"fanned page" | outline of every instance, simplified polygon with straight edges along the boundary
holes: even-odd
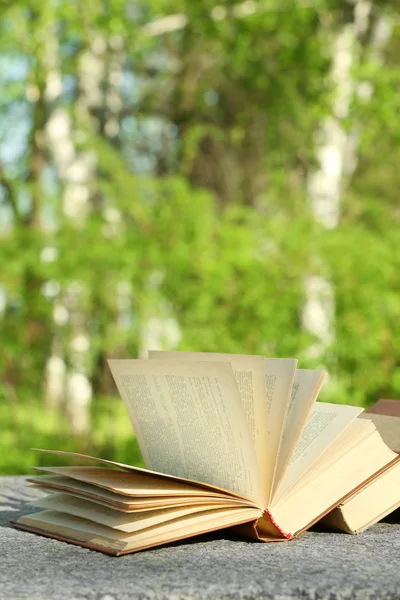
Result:
[[[345,428],[335,440],[312,464],[309,468],[304,471],[300,477],[280,500],[279,496],[276,502],[279,504],[280,501],[285,502],[287,498],[298,490],[307,486],[315,477],[317,473],[329,469],[337,460],[354,446],[360,443],[366,437],[370,436],[374,431],[372,423],[359,419],[355,419]],[[273,510],[275,504],[271,504]]]
[[[39,499],[30,503],[31,506],[48,510],[54,510],[79,517],[128,533],[134,533],[149,527],[166,523],[175,519],[201,513],[207,510],[218,508],[240,510],[246,507],[227,502],[225,505],[219,506],[195,504],[183,506],[174,506],[132,513],[123,512],[94,502],[90,500],[58,493]]]
[[[160,478],[165,481],[176,482],[180,482],[186,485],[194,486],[197,488],[203,488],[213,492],[221,493],[243,498],[240,494],[236,494],[231,490],[227,490],[219,486],[210,484],[187,478],[173,475],[168,473],[164,473],[110,460],[74,452],[55,450],[33,448],[33,450],[47,454],[52,454],[90,463],[92,462],[106,465],[119,470],[125,471],[136,474],[144,474],[149,478]],[[161,483],[161,488],[169,484]]]
[[[74,497],[92,501],[102,505],[129,513],[144,512],[160,508],[206,505],[227,505],[234,506],[239,504],[243,506],[252,506],[252,504],[231,496],[214,494],[194,496],[172,494],[168,496],[130,496],[92,484],[60,475],[45,475],[41,477],[29,478],[28,482],[34,486],[48,492],[62,492]]]
[[[368,479],[375,476],[380,470],[389,467],[397,457],[384,443],[376,430],[372,429],[369,435],[362,435],[359,440],[351,440],[342,447],[336,449],[336,456],[324,461],[316,468],[311,470],[301,483],[297,484],[270,509],[274,519],[279,524],[283,531],[297,534],[314,522],[330,509],[334,507],[354,490],[365,483]]]
[[[278,458],[273,486],[271,494],[272,497],[285,473],[296,446],[307,422],[326,375],[324,371],[301,369],[297,369],[295,374],[285,426]]]
[[[110,360],[109,364],[114,378],[131,420],[147,468],[219,486],[247,498],[261,507],[264,503],[264,493],[254,446],[234,374],[230,366],[222,363],[179,363],[175,361],[138,359],[134,360]]]
[[[163,359],[181,364],[186,361],[227,362],[232,366],[255,447],[265,494],[265,504],[269,501],[278,453],[283,433],[297,361],[293,359],[278,359],[252,355],[198,352],[158,351],[149,351],[149,359]]]
[[[129,473],[116,470],[98,467],[78,466],[35,467],[35,470],[68,477],[75,480],[89,484],[95,485],[103,489],[113,491],[123,495],[140,497],[145,496],[150,496],[154,498],[168,496],[191,496],[195,497],[212,495],[222,497],[223,495],[216,492],[211,492],[204,488],[159,477],[150,476],[146,473]]]
[[[154,525],[134,533],[127,533],[83,518],[53,510],[46,510],[29,515],[23,516],[13,525],[18,528],[25,529],[109,553],[115,555],[119,555],[152,547],[203,533],[236,525],[254,520],[258,515],[255,509],[221,509],[206,510],[196,514],[177,518],[172,521],[158,525]]]
[[[245,505],[245,501],[235,497],[221,494],[210,493],[200,495],[172,494],[165,496],[135,496],[123,494],[111,489],[106,489],[102,487],[65,476],[55,475],[28,478],[28,482],[37,488],[50,492],[61,492],[77,497],[94,501],[106,506],[130,513],[152,510],[155,508],[165,508],[169,506],[178,506],[206,504],[224,504],[228,503],[234,505],[239,503]]]
[[[189,362],[198,361],[215,363],[220,362],[229,363],[233,369],[257,456],[264,489],[268,486],[267,479],[268,470],[272,468],[270,463],[268,466],[268,439],[265,426],[268,420],[268,411],[265,378],[265,368],[264,357],[260,356],[226,354],[222,353],[192,352],[164,351],[148,351],[149,359],[160,359],[178,362]]]
[[[279,454],[284,434],[287,416],[289,407],[292,388],[296,370],[297,360],[293,359],[285,359],[265,358],[265,369],[267,396],[268,417],[267,424],[267,451],[273,459],[273,467],[268,473],[267,503],[270,499],[275,475],[278,463]]]
[[[339,405],[317,402],[313,408],[309,419],[297,444],[286,472],[273,497],[272,504],[282,498],[324,452],[326,452],[348,425],[352,423],[363,410],[363,408],[344,405]]]

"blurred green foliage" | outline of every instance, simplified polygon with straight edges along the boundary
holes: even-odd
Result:
[[[315,221],[307,195],[308,175],[317,167],[316,146],[322,122],[331,115],[335,88],[330,76],[334,43],[342,28],[354,22],[354,3],[320,0],[306,5],[298,0],[255,2],[183,0],[87,2],[18,0],[3,3],[0,30],[0,418],[0,473],[23,472],[41,460],[28,449],[33,446],[73,449],[133,463],[141,460],[130,427],[107,373],[106,357],[135,357],[143,346],[143,329],[153,316],[178,323],[179,349],[249,353],[298,357],[302,367],[327,366],[331,378],[323,396],[326,400],[368,405],[380,397],[400,397],[400,261],[399,226],[400,148],[398,65],[400,50],[399,2],[373,2],[367,29],[355,42],[352,87],[368,84],[371,93],[368,100],[355,93],[342,127],[355,134],[357,166],[343,186],[339,226],[329,231]],[[68,371],[84,372],[93,387],[90,434],[72,435],[67,392],[55,409],[46,400],[46,365],[51,354],[61,357]],[[334,341],[313,359],[306,350],[316,341],[301,323],[305,296],[304,277],[315,275],[328,279],[334,288]],[[372,51],[374,29],[383,17],[392,25],[380,63]],[[87,351],[70,350],[77,333],[91,340]],[[176,29],[159,33],[167,15],[180,15]],[[122,288],[129,304],[121,308]],[[57,320],[57,310],[67,316]]]
[[[118,462],[143,466],[141,455],[123,406],[116,398],[111,399],[102,397],[96,399],[96,403],[92,416],[92,430],[90,436],[73,436],[66,418],[45,409],[39,401],[28,397],[24,402],[20,402],[16,405],[11,405],[5,402],[0,404],[0,417],[3,429],[0,441],[1,475],[24,474],[34,475],[32,466],[44,466],[49,464],[48,455],[37,452],[33,448],[44,448],[76,452],[94,456],[111,457]],[[51,460],[52,465],[72,464],[61,456],[52,455]]]

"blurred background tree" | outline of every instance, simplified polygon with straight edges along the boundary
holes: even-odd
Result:
[[[367,405],[379,398],[400,396],[400,257],[399,240],[400,134],[399,113],[400,3],[396,1],[227,0],[217,3],[210,0],[88,0],[84,3],[60,0],[3,0],[0,4],[0,278],[0,419],[2,424],[0,472],[23,472],[38,459],[29,450],[30,445],[82,450],[131,462],[140,461],[138,450],[107,370],[106,357],[136,357],[150,348],[235,352],[298,357],[302,367],[325,366],[331,375],[323,397],[331,401]]]

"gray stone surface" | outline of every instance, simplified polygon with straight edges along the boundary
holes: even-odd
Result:
[[[68,599],[73,600],[126,600],[131,599],[156,600],[250,599],[368,600],[377,599],[400,600],[400,524],[380,523],[358,537],[343,534],[307,533],[297,540],[275,544],[262,544],[230,539],[225,534],[198,538],[196,542],[185,542],[162,548],[117,558],[10,528],[7,522],[23,512],[29,512],[23,503],[40,493],[24,486],[23,477],[0,477],[0,598],[16,600]]]

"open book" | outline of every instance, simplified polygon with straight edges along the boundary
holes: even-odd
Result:
[[[299,535],[377,472],[388,467],[397,457],[385,444],[372,423],[357,418],[362,409],[350,406],[315,403],[324,378],[324,372],[298,369],[295,359],[272,359],[256,356],[200,353],[150,352],[148,359],[110,361],[110,368],[131,420],[147,470],[91,457],[82,457],[92,461],[92,466],[51,467],[41,468],[47,475],[30,479],[32,484],[52,493],[32,503],[38,512],[19,518],[16,527],[117,555],[136,551],[226,527],[235,527],[236,532],[261,541],[283,541]]]
[[[400,507],[400,459],[388,468],[380,472],[369,482],[359,490],[352,494],[341,504],[322,519],[321,525],[328,528],[355,534],[362,532]],[[385,443],[400,456],[400,401],[392,400],[380,400],[363,414],[363,418],[370,419],[376,427]]]

